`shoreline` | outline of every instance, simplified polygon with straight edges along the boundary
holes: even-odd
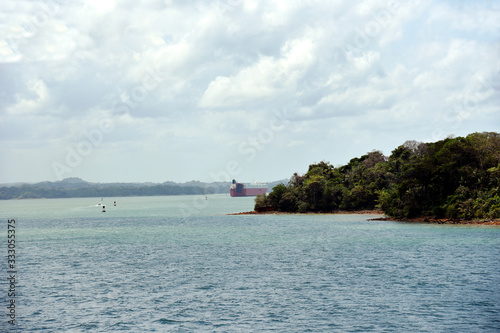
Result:
[[[344,211],[322,212],[308,212],[304,213],[288,212],[284,212],[271,210],[271,211],[258,212],[254,210],[254,211],[236,213],[226,214],[229,215],[338,215],[342,214],[355,215],[384,215],[383,211],[375,210],[370,210],[348,211]]]
[[[454,219],[444,218],[438,219],[430,217],[426,217],[412,218],[411,219],[405,218],[383,217],[379,218],[370,219],[370,221],[383,221],[406,222],[420,223],[439,224],[444,224],[467,225],[496,225],[500,226],[500,219],[494,219],[472,220]]]
[[[378,210],[345,211],[323,212],[316,212],[298,213],[274,211],[259,212],[253,211],[227,214],[228,215],[339,215],[343,214],[354,215],[384,215],[383,217],[368,219],[368,221],[383,221],[406,222],[421,223],[438,224],[473,225],[496,225],[500,226],[500,219],[469,220],[455,219],[450,219],[446,218],[438,219],[430,217],[422,217],[409,219],[405,218],[401,218],[387,217],[382,211]]]

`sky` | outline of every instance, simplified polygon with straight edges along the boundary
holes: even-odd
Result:
[[[274,181],[305,173],[310,164],[324,161],[339,166],[370,151],[379,150],[386,155],[407,140],[434,142],[450,136],[464,136],[473,132],[500,131],[500,1],[445,1],[219,0],[88,0],[61,0],[31,1],[7,0],[0,2],[0,183],[54,181],[74,176],[93,182],[230,181]]]

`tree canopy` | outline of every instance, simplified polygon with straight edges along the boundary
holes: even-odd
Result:
[[[500,134],[492,132],[472,133],[465,137],[448,138],[434,143],[422,143],[414,141],[408,141],[393,150],[388,158],[379,151],[372,151],[358,158],[353,158],[345,166],[335,167],[327,162],[312,164],[304,175],[294,174],[288,184],[277,185],[268,195],[258,195],[255,200],[255,211],[273,210],[287,212],[328,212],[342,210],[349,211],[379,209],[389,216],[401,218],[412,218],[426,216],[440,218],[480,219],[487,218],[500,218]]]

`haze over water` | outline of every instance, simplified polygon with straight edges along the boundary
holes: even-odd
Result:
[[[15,218],[17,223],[18,264],[17,329],[23,332],[97,332],[123,331],[144,332],[333,332],[439,332],[498,332],[500,328],[500,228],[493,226],[467,226],[367,221],[372,216],[358,215],[225,215],[253,209],[253,198],[232,198],[226,195],[160,197],[104,198],[107,212],[101,213],[100,198],[0,201],[1,220]],[[0,297],[5,314],[6,285],[4,280]],[[5,316],[1,316],[0,328],[10,329]],[[5,230],[1,234],[4,240],[7,234]]]

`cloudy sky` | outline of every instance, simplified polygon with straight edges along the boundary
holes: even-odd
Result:
[[[30,182],[78,177],[95,182],[129,181],[146,182],[237,179],[241,181],[271,181],[290,177],[294,172],[305,173],[310,163],[326,161],[338,166],[377,148],[387,155],[406,140],[435,141],[451,135],[460,136],[479,131],[500,131],[500,5],[499,1],[441,1],[225,0],[64,0],[30,1],[8,0],[0,2],[0,183],[25,181]]]

